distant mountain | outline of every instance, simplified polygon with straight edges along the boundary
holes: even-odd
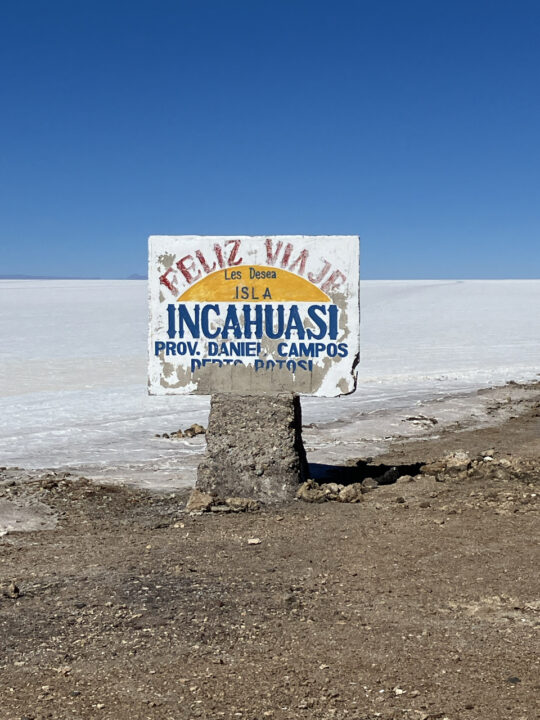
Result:
[[[0,279],[15,280],[99,280],[103,278],[95,277],[69,276],[54,276],[50,275],[44,276],[40,276],[21,274],[0,274]],[[118,278],[116,279],[139,280],[146,280],[148,279],[147,275],[141,275],[137,273],[130,275],[126,278]]]
[[[27,280],[60,280],[58,279],[67,280],[98,280],[102,278],[97,277],[87,277],[65,276],[38,276],[22,274],[0,274],[0,279],[18,280],[22,279]]]

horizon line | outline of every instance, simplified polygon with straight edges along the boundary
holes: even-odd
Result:
[[[15,274],[0,274],[0,280],[81,280],[104,281],[148,281],[148,276],[135,273],[126,277],[71,276],[55,275],[37,275]],[[529,281],[540,280],[540,276],[536,277],[459,277],[457,276],[439,277],[364,277],[360,276],[360,281],[424,281],[428,282],[435,281]]]

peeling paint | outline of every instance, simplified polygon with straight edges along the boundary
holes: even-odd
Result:
[[[172,267],[175,262],[176,258],[175,254],[169,253],[164,253],[158,257],[158,262],[160,267],[159,268],[161,272]]]
[[[273,394],[287,392],[330,397],[353,392],[356,386],[356,368],[359,349],[359,239],[355,236],[291,236],[247,237],[157,236],[149,239],[150,330],[149,335],[149,393],[154,394],[208,394],[231,392],[237,394]],[[212,282],[219,288],[219,302],[212,297]],[[297,300],[284,300],[292,294]]]

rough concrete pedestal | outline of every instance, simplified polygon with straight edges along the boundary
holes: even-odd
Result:
[[[308,467],[301,434],[302,427],[300,397],[290,394],[271,396],[246,396],[219,394],[212,396],[210,416],[206,435],[207,445],[206,455],[198,468],[196,488],[202,492],[213,493],[223,498],[231,496],[252,498],[264,503],[278,503],[292,499],[298,487],[308,476]]]

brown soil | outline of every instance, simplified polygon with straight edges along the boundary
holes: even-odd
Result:
[[[379,461],[392,465],[426,463],[461,448],[475,457],[495,448],[495,459],[510,459],[513,471],[495,473],[487,461],[468,477],[448,476],[443,483],[426,474],[372,490],[357,504],[295,502],[285,507],[253,513],[185,515],[183,495],[165,497],[123,488],[101,487],[79,479],[49,477],[14,483],[6,470],[0,498],[29,495],[61,513],[56,530],[11,534],[0,540],[0,718],[10,720],[26,718],[140,720],[203,718],[277,719],[294,718],[363,719],[532,720],[537,717],[540,678],[536,639],[539,612],[537,495],[540,472],[540,392],[536,390],[536,408],[498,428],[448,433],[438,439],[397,445]]]

